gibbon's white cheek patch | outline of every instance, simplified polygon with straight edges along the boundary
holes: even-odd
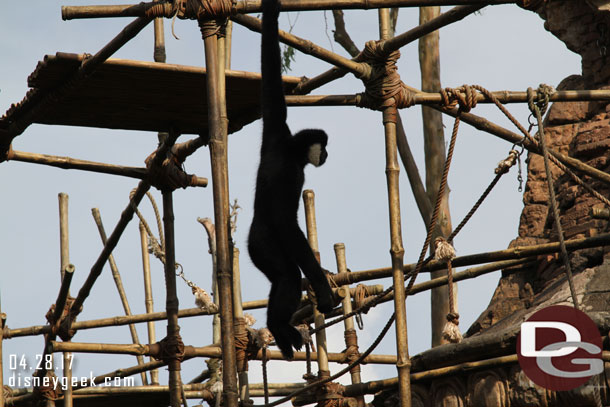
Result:
[[[312,164],[317,167],[320,166],[320,159],[321,155],[322,147],[320,143],[316,143],[311,146],[310,147],[308,153],[308,161]]]

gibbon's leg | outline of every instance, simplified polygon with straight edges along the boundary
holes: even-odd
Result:
[[[285,268],[279,272],[275,273],[275,277],[272,281],[272,285],[269,298],[267,317],[267,325],[274,337],[277,345],[286,359],[292,359],[294,356],[292,348],[300,349],[303,344],[302,336],[298,330],[290,324],[292,316],[299,306],[301,299],[301,274],[296,264],[286,264]]]
[[[317,301],[317,307],[320,312],[327,313],[331,311],[334,307],[334,301],[333,294],[325,274],[314,255],[312,250],[307,240],[297,224],[290,229],[289,234],[291,238],[288,243],[290,246],[289,250],[294,256],[300,268],[305,276],[309,281],[315,293]]]

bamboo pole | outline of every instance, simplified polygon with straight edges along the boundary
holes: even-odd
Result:
[[[48,349],[52,352],[60,352],[67,351],[79,353],[122,354],[137,355],[153,355],[159,353],[159,348],[158,344],[147,345],[90,343],[65,342],[50,341]],[[223,350],[218,344],[201,347],[185,346],[185,350],[184,355],[185,359],[196,357],[212,357],[216,358],[221,357]],[[389,364],[396,364],[396,355],[369,355],[362,363]],[[328,353],[322,357],[329,362],[346,364],[344,353]],[[267,349],[267,359],[272,360],[285,360],[280,351],[272,350]],[[294,360],[299,361],[303,361],[307,360],[306,352],[300,351],[296,351]],[[262,350],[259,350],[257,354],[252,358],[255,360],[262,360]],[[311,352],[311,360],[318,361],[318,352]],[[161,367],[156,362],[151,362],[141,366],[146,366]],[[142,371],[140,366],[134,366],[133,370],[138,372]]]
[[[82,306],[89,294],[93,285],[100,274],[106,261],[118,242],[123,232],[133,216],[135,209],[143,197],[150,187],[149,183],[145,181],[141,181],[136,189],[127,206],[123,211],[119,220],[98,258],[92,267],[86,280],[79,292],[71,308],[67,323],[71,325],[79,313]],[[152,163],[152,167],[157,167],[165,158],[167,153],[176,140],[177,134],[170,134],[170,137],[162,144],[154,158]]]
[[[320,263],[320,257],[318,241],[317,228],[315,213],[315,196],[314,191],[309,189],[303,191],[302,195],[304,203],[306,222],[307,237],[311,248],[318,262]],[[330,372],[328,362],[328,356],[326,330],[323,329],[316,332],[316,342],[317,352],[319,356],[318,361],[318,378],[325,378],[330,376]],[[313,314],[315,327],[317,328],[325,324],[325,320],[324,314],[319,312],[316,307],[313,307]]]
[[[150,263],[150,256],[148,250],[148,237],[144,225],[140,221],[139,227],[141,242],[141,249],[143,269],[145,300],[145,308],[147,313],[153,313],[154,309],[152,290]],[[156,338],[155,325],[153,321],[147,321],[148,343],[156,343]],[[158,371],[155,369],[150,371],[151,383],[153,385],[159,384]]]
[[[395,331],[396,335],[397,357],[396,367],[399,375],[399,400],[401,407],[411,407],[411,387],[409,377],[411,364],[408,351],[408,339],[406,313],[405,292],[403,283],[404,277],[402,268],[404,253],[403,241],[401,231],[401,219],[399,185],[399,170],[397,154],[396,125],[396,119],[397,111],[396,107],[389,107],[383,110],[383,121],[385,137],[386,174],[387,182],[389,213],[392,272],[394,291],[394,302],[396,321]],[[381,41],[388,40],[390,32],[389,8],[379,9],[379,28]]]
[[[69,268],[69,231],[68,202],[69,198],[67,194],[63,193],[58,193],[59,207],[60,231],[60,272],[62,284],[61,289],[66,281],[66,275],[69,275],[67,284],[68,288],[66,291],[66,300],[69,295],[69,286],[71,278],[73,274],[74,268]],[[63,376],[67,378],[67,384],[64,390],[64,407],[73,407],[72,388],[72,367],[71,369],[73,354],[66,352],[62,354],[63,360]],[[56,312],[61,304],[56,303]],[[65,305],[65,299],[61,309],[62,313]],[[67,268],[73,272],[66,273]],[[60,298],[63,296],[60,288]],[[0,381],[0,388],[2,388],[2,384]],[[0,407],[2,407],[2,403],[0,403]]]
[[[426,195],[431,205],[436,202],[445,163],[446,152],[443,122],[441,113],[426,106],[422,106],[421,110],[424,134],[424,145],[426,173]],[[430,92],[437,92],[441,89],[440,68],[439,31],[434,31],[419,38],[419,58],[422,90]],[[448,286],[445,285],[432,289],[430,297],[431,313],[431,346],[439,346],[442,342],[442,331],[447,321],[446,317],[450,310],[449,293]],[[438,220],[432,233],[431,242],[440,237],[447,238],[451,233],[452,229],[449,202],[449,188],[445,188],[440,204]],[[420,27],[440,16],[440,6],[420,8],[419,19]],[[445,270],[431,271],[432,280],[446,274]],[[457,305],[457,283],[452,286],[453,302]],[[430,253],[434,254],[434,248],[431,244]],[[431,218],[425,220],[426,228]]]
[[[540,149],[529,140],[524,138],[524,136],[513,132],[493,123],[490,121],[474,114],[462,112],[460,115],[460,119],[465,122],[478,129],[499,137],[514,144],[518,144],[522,143],[527,150],[541,155]],[[579,171],[607,184],[610,184],[610,174],[606,173],[586,164],[575,158],[563,154],[551,149],[547,149],[549,153],[571,169]],[[452,117],[456,117],[458,113],[458,109],[447,109],[433,106],[433,108],[438,109]]]
[[[385,7],[411,7],[434,6],[465,5],[494,5],[514,3],[514,0],[404,0],[287,0],[282,0],[280,11],[332,10],[339,9],[373,9]],[[133,17],[142,16],[152,7],[154,3],[142,3],[135,5],[87,6],[62,6],[62,20],[92,18],[125,17]],[[261,11],[261,0],[243,0],[234,3],[231,13],[257,13]],[[160,14],[165,17],[171,17],[173,13],[172,7],[166,7]]]
[[[349,272],[346,262],[345,249],[345,245],[342,243],[338,243],[334,245],[335,256],[337,267],[337,272],[340,274]],[[344,324],[346,349],[348,349],[351,345],[348,335],[353,335],[356,348],[357,350],[358,340],[354,324],[354,320],[352,316],[344,320]],[[352,305],[350,291],[348,286],[344,285],[342,288],[345,294],[342,300],[343,315],[346,315],[352,312]],[[359,365],[355,365],[350,372],[352,384],[356,384],[361,382],[361,370]],[[357,397],[357,407],[364,407],[365,401],[363,397]]]
[[[559,252],[559,244],[555,242],[540,245],[524,246],[519,246],[509,249],[457,257],[451,262],[457,267],[519,259],[528,259],[533,256]],[[123,316],[118,316],[87,321],[81,321],[73,323],[72,328],[77,330],[97,328],[111,326],[118,326],[133,323],[161,320],[166,318],[166,312],[158,312],[150,314],[140,314],[129,317]],[[345,275],[335,275],[333,279],[337,285],[342,285],[356,283],[362,281],[390,277],[393,268],[379,268],[369,270],[352,272]],[[595,237],[566,240],[567,249],[572,251],[581,249],[605,246],[610,244],[610,234],[602,234]],[[47,325],[42,326],[38,325],[23,328],[5,329],[3,338],[11,338],[44,334],[49,333],[51,328]],[[190,317],[213,314],[207,311],[197,308],[179,310],[178,317]],[[267,307],[267,300],[257,300],[244,303],[244,309],[258,309]],[[441,262],[433,260],[422,268],[422,272],[447,267]],[[413,272],[416,264],[407,264],[403,266],[405,273]],[[482,267],[489,267],[495,270],[504,267],[501,263],[493,263]],[[468,274],[470,270],[455,274],[454,281],[458,281],[460,273]]]
[[[469,9],[456,7],[442,14],[426,23],[406,32],[395,38],[401,38],[398,40],[393,39],[394,42],[389,43],[382,40],[386,51],[390,52],[392,47],[396,45],[396,41],[400,41],[401,47],[416,40],[425,35],[464,17]],[[346,66],[335,65],[340,66],[331,69],[315,77],[304,81],[295,88],[293,93],[298,94],[308,93],[312,90],[330,82],[343,76],[347,73],[346,69],[354,73],[356,72],[351,70]],[[392,7],[392,4],[382,5],[384,7]],[[431,6],[436,4],[427,3],[423,5]],[[282,40],[281,34],[279,39]]]
[[[218,86],[219,72],[217,38],[216,34],[206,33],[205,21],[199,21],[204,40],[206,65],[208,72],[206,76],[207,88],[210,149],[212,172],[216,236],[218,279],[217,278],[220,296],[220,308],[222,339],[223,379],[223,399],[225,407],[238,407],[237,380],[233,322],[231,263],[230,259],[229,226],[229,186],[227,180],[228,167],[226,150],[227,145],[224,139],[220,105],[225,102],[221,97]]]
[[[7,160],[40,164],[65,169],[73,169],[128,177],[143,180],[147,179],[148,175],[148,171],[146,168],[123,166],[112,164],[101,163],[68,157],[56,156],[10,150],[7,156]],[[192,186],[206,187],[208,183],[207,178],[200,177],[196,177],[195,182]]]
[[[165,262],[164,266],[166,287],[166,308],[168,324],[167,327],[167,338],[171,341],[180,340],[178,320],[179,301],[177,296],[176,285],[175,245],[173,200],[172,191],[162,191],[163,199],[163,220],[165,236]],[[182,396],[182,383],[180,375],[181,366],[180,355],[176,354],[170,356],[170,360],[168,364],[169,374],[170,403],[171,407],[180,407]]]
[[[108,261],[112,274],[125,314],[128,316],[132,315],[130,307],[118,268],[112,254],[108,255]],[[103,245],[105,245],[107,241],[107,237],[101,217],[100,212],[98,208],[92,208],[92,215],[96,224]],[[134,324],[129,324],[130,335],[134,344],[138,344],[140,343],[136,329]],[[145,373],[141,373],[142,384],[147,385],[148,381]],[[142,356],[137,356],[137,360],[138,364],[143,364],[144,360]]]
[[[239,256],[240,252],[238,248],[234,247],[233,252],[233,301],[234,317],[236,321],[244,318],[242,302],[240,277]],[[249,391],[249,387],[248,370],[242,367],[247,364],[239,364],[237,369],[239,390],[239,399],[243,402],[250,400]],[[243,334],[245,330],[245,326],[242,324],[236,324],[236,330],[235,334],[238,335]]]
[[[37,89],[33,90],[39,99],[39,102],[27,111],[20,115],[19,119],[11,122],[8,128],[0,131],[0,162],[4,161],[9,150],[12,140],[19,135],[42,114],[58,100],[61,100],[63,95],[70,91],[78,82],[89,75],[108,58],[130,40],[136,36],[151,20],[141,16],[128,25],[115,37],[97,53],[84,61],[76,72],[65,80],[61,85],[49,89],[41,90]]]
[[[338,95],[286,95],[286,101],[288,106],[338,106],[357,105],[361,99],[361,94],[342,94]],[[550,95],[550,101],[557,102],[592,101],[606,101],[610,100],[610,90],[566,90],[564,91],[557,91]],[[502,104],[519,103],[523,103],[527,102],[526,92],[514,91],[493,91],[492,93]],[[413,99],[415,105],[440,105],[442,102],[439,92],[434,93],[422,92],[413,88]],[[485,95],[477,93],[476,99],[478,104],[484,104],[493,103],[491,100],[487,99]]]
[[[334,53],[309,41],[279,29],[278,33],[280,41],[304,53],[315,57],[334,65],[345,69],[353,73],[360,78],[368,78],[371,73],[371,69],[369,65],[365,63],[361,63]],[[233,21],[238,23],[253,31],[261,33],[262,28],[262,20],[246,15],[239,14],[231,17]]]

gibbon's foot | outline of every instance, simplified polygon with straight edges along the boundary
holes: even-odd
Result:
[[[300,350],[302,348],[303,344],[303,337],[300,331],[291,325],[290,324],[290,329],[288,329],[288,331],[292,345],[296,350]]]
[[[322,313],[327,313],[333,310],[334,306],[334,297],[331,289],[329,285],[325,284],[319,289],[315,291],[317,302],[317,309]]]

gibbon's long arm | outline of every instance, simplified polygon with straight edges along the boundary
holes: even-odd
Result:
[[[263,14],[261,56],[262,88],[263,143],[263,146],[271,142],[280,140],[291,136],[290,131],[286,124],[287,112],[281,73],[281,59],[278,35],[278,28],[279,6],[278,0],[262,0]]]

